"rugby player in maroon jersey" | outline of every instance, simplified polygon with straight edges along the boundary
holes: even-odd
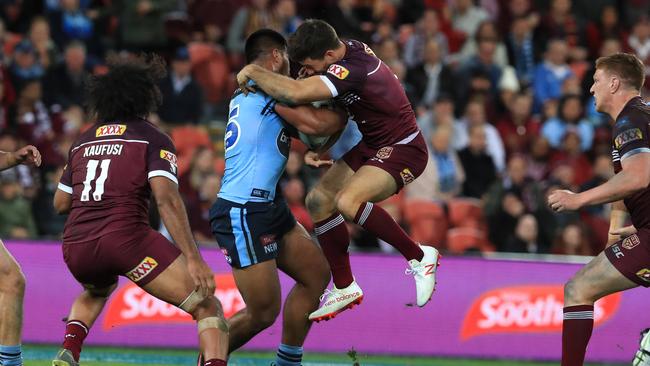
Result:
[[[0,361],[0,365],[22,365],[21,338],[23,302],[25,286],[25,279],[19,265],[0,240]],[[41,155],[35,147],[30,145],[22,148],[15,152],[0,152],[0,171],[7,169],[22,163],[40,166],[41,162]]]
[[[311,320],[326,320],[360,302],[363,297],[363,292],[352,276],[348,251],[350,238],[344,220],[353,221],[377,237],[394,246],[410,263],[406,273],[414,276],[416,284],[417,304],[422,307],[429,301],[434,290],[439,254],[435,247],[419,245],[412,240],[386,211],[374,204],[393,195],[420,175],[427,164],[428,154],[425,141],[417,126],[414,112],[401,85],[392,71],[373,52],[366,44],[355,40],[340,40],[332,26],[320,20],[306,20],[289,40],[289,57],[302,65],[307,72],[320,74],[296,80],[264,69],[256,65],[249,65],[243,68],[237,76],[240,87],[245,90],[250,79],[275,99],[291,104],[301,104],[334,98],[337,103],[344,106],[363,134],[362,141],[331,167],[318,184],[307,196],[307,206],[315,223],[315,231],[332,270],[334,289],[326,291],[325,300],[319,309],[310,315]],[[322,163],[316,154],[309,152],[305,159],[316,166]]]
[[[201,354],[207,366],[226,365],[228,346],[228,328],[219,302],[214,295],[215,285],[213,274],[202,258],[191,233],[184,205],[178,191],[176,151],[171,139],[145,118],[159,106],[162,97],[156,83],[165,75],[165,64],[156,56],[118,59],[110,61],[108,74],[93,78],[89,83],[87,98],[96,123],[79,137],[70,149],[68,160],[54,198],[55,209],[61,213],[69,213],[63,235],[63,251],[65,262],[75,278],[85,288],[73,303],[68,319],[63,346],[51,364],[59,366],[78,365],[83,341],[117,284],[118,276],[125,276],[152,295],[189,313],[197,322]],[[148,225],[148,204],[153,192],[161,217],[177,247]]]
[[[564,290],[564,316],[562,340],[562,366],[583,366],[587,346],[593,330],[595,301],[607,295],[641,286],[650,287],[650,107],[645,103],[640,95],[645,76],[644,64],[633,54],[618,53],[613,55],[599,58],[596,62],[596,70],[590,92],[594,95],[597,111],[608,114],[615,122],[613,130],[612,157],[615,174],[610,180],[592,189],[579,193],[563,190],[554,191],[548,198],[548,204],[556,211],[577,210],[585,206],[613,202],[610,222],[610,236],[605,250],[584,267],[566,283]],[[629,214],[633,225],[629,227],[623,227]]]

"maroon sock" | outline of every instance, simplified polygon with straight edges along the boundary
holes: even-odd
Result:
[[[324,254],[328,261],[330,266],[334,283],[337,288],[341,289],[347,287],[353,282],[353,278],[350,264],[348,250],[350,239],[349,233],[342,214],[336,213],[325,220],[315,223],[315,232]]]
[[[355,222],[374,235],[378,238],[386,242],[394,247],[408,260],[415,259],[419,261],[422,260],[424,253],[417,243],[414,242],[385,210],[369,201],[361,205],[355,216]]]
[[[87,325],[81,321],[77,320],[69,320],[66,325],[66,329],[64,341],[62,347],[72,352],[75,361],[79,361],[80,353],[82,348],[83,342],[87,335],[89,331],[89,329]]]
[[[564,315],[562,337],[562,357],[561,366],[583,366],[587,346],[592,333],[594,320],[593,312],[594,308],[593,305],[579,305],[564,307]]]
[[[227,366],[227,361],[219,359],[211,359],[202,364],[205,366]]]

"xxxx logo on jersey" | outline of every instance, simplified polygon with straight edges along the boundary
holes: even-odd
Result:
[[[177,158],[175,154],[169,151],[162,149],[161,149],[160,153],[160,157],[163,159],[168,161],[175,166],[177,166]]]
[[[146,257],[141,263],[132,270],[126,273],[127,277],[134,282],[138,282],[139,281],[150,273],[158,266],[158,262],[154,259],[150,257]]]
[[[101,126],[96,129],[96,137],[111,136],[116,136],[123,135],[128,127],[126,125],[122,125],[114,124],[112,125],[105,125]]]
[[[331,74],[339,79],[343,80],[346,79],[349,74],[349,70],[344,67],[340,65],[335,64],[331,64],[333,65],[330,65],[327,71],[327,72]]]

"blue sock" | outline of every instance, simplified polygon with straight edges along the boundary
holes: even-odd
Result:
[[[22,366],[21,345],[11,346],[0,345],[0,365],[5,366]]]
[[[296,346],[292,346],[281,344],[278,349],[275,362],[276,366],[300,366],[301,364],[303,352],[303,347]]]

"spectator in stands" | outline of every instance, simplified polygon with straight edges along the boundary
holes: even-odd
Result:
[[[12,66],[10,70],[12,77],[12,81],[14,85],[18,85],[26,80],[37,79],[43,77],[45,73],[43,66],[38,61],[35,49],[29,40],[23,40],[14,47],[14,58]]]
[[[480,39],[490,39],[494,40],[496,47],[493,58],[494,63],[501,67],[507,66],[508,62],[507,50],[504,43],[501,41],[500,36],[495,23],[489,20],[485,20],[479,25],[475,34],[464,43],[459,55],[460,62],[464,62],[470,59],[478,53],[478,44]]]
[[[246,6],[240,7],[231,22],[227,35],[226,46],[229,52],[237,56],[240,63],[242,54],[243,56],[245,40],[251,33],[258,29],[269,27],[271,23],[272,17],[271,13],[268,8],[269,4],[269,0],[252,0],[250,6]]]
[[[117,9],[120,21],[120,34],[123,47],[131,51],[157,51],[162,49],[167,43],[167,39],[164,26],[165,15],[177,8],[178,4],[177,0],[131,0],[127,1],[122,1]]]
[[[548,168],[551,152],[551,148],[549,142],[543,136],[539,135],[532,138],[530,144],[530,154],[527,159],[527,175],[536,181],[542,181],[547,178],[549,171],[549,166]]]
[[[495,127],[486,120],[485,108],[483,102],[480,98],[473,98],[467,105],[465,114],[465,118],[458,122],[460,134],[455,138],[454,148],[458,150],[465,148],[469,142],[469,126],[483,126],[485,130],[487,141],[487,151],[493,160],[498,172],[505,170],[505,151],[503,143],[498,131]]]
[[[441,93],[446,93],[448,90],[453,89],[453,73],[450,67],[444,64],[441,57],[439,42],[434,39],[429,39],[426,43],[424,54],[424,62],[407,71],[406,82],[413,87],[413,92],[415,100],[412,101],[415,107],[425,107],[433,104]]]
[[[538,226],[537,219],[532,214],[525,214],[519,218],[514,232],[512,236],[508,238],[505,246],[504,251],[518,253],[548,253],[549,248],[540,246],[538,240]]]
[[[16,180],[9,176],[3,176],[0,182],[0,236],[7,238],[26,239],[35,238],[37,234],[36,226],[33,217],[30,202],[22,196],[20,184]]]
[[[465,126],[459,124],[454,115],[454,103],[449,94],[444,93],[440,93],[431,108],[418,114],[417,123],[422,132],[423,136],[430,136],[432,131],[436,125],[445,124],[452,126],[454,130],[452,141],[458,141],[458,136],[465,133],[461,130],[465,128]],[[457,147],[456,142],[452,146]]]
[[[62,166],[56,168],[48,169],[43,172],[43,182],[38,194],[33,203],[33,210],[35,222],[38,230],[39,235],[51,238],[58,238],[62,233],[67,216],[59,215],[54,209],[52,202],[63,170]]]
[[[202,116],[203,100],[203,94],[200,86],[193,78],[191,73],[192,69],[189,52],[186,47],[181,47],[176,50],[171,65],[171,70],[166,78],[161,81],[160,90],[162,94],[163,98],[162,104],[157,112],[163,122],[172,125],[177,125],[190,123],[197,124],[200,120]]]
[[[223,39],[227,36],[228,31],[231,21],[241,4],[230,0],[188,0],[188,7],[187,12],[192,22],[193,28],[196,32],[205,33],[205,38],[212,40],[214,42],[222,43]]]
[[[272,24],[272,28],[275,29],[281,33],[286,37],[294,33],[302,21],[301,17],[296,14],[296,0],[279,0],[275,5],[273,9]]]
[[[403,58],[408,68],[413,68],[423,63],[425,58],[425,48],[428,42],[432,40],[438,44],[438,51],[441,61],[445,59],[449,52],[447,39],[444,33],[440,31],[440,26],[437,13],[432,9],[427,9],[423,14],[416,24],[414,32],[409,36],[405,43],[403,53]]]
[[[69,41],[76,40],[85,43],[93,39],[94,31],[94,26],[92,21],[85,13],[82,9],[78,0],[61,0],[59,9],[50,13],[49,21],[52,28],[52,36],[57,45],[62,48],[66,46]]]
[[[364,32],[362,29],[362,20],[355,11],[356,0],[336,0],[335,4],[331,5],[325,9],[324,16],[324,20],[334,27],[341,38],[349,38],[363,40]]]
[[[573,255],[580,255],[584,256],[593,255],[585,234],[585,229],[580,224],[570,224],[563,228],[560,232],[552,251],[554,254]]]
[[[534,94],[535,98],[534,111],[539,112],[547,101],[551,99],[560,99],[561,93],[562,85],[566,79],[573,77],[573,73],[567,63],[567,43],[561,39],[553,39],[547,44],[547,48],[544,57],[544,61],[535,68],[533,83]]]
[[[385,39],[379,44],[374,48],[376,52],[377,57],[386,63],[391,63],[400,60],[400,52],[399,45],[394,39],[390,38],[389,39]]]
[[[586,151],[590,149],[592,145],[594,136],[594,130],[593,126],[588,120],[584,118],[581,97],[575,94],[570,94],[562,97],[559,104],[559,115],[544,122],[542,126],[541,133],[550,143],[552,147],[559,148],[563,140],[566,133],[570,129],[576,132],[579,136],[581,143],[580,147],[582,151]]]
[[[514,19],[511,27],[505,42],[507,48],[509,63],[515,68],[517,76],[523,84],[528,85],[533,81],[535,66],[539,60],[540,51],[537,43],[533,37],[533,29],[529,17],[525,16],[519,16]]]
[[[213,237],[209,217],[209,211],[221,187],[221,177],[215,173],[209,173],[203,177],[196,196],[192,199],[188,200],[186,208],[188,214],[188,218],[191,223],[192,231],[197,241],[204,242],[213,241]]]
[[[598,186],[609,180],[614,174],[611,158],[610,154],[598,154],[594,160],[593,167],[593,171],[594,173],[592,178],[582,184],[579,189],[581,192]],[[604,205],[592,205],[584,208],[584,211],[592,215],[597,215],[609,220],[608,213]]]
[[[29,33],[29,39],[34,47],[38,56],[39,63],[46,69],[49,69],[57,65],[61,57],[59,49],[52,39],[51,36],[49,23],[46,18],[41,17],[37,17],[32,20]]]
[[[473,37],[481,23],[489,18],[487,12],[474,4],[473,0],[457,0],[453,2],[452,11],[452,23],[455,30],[461,31],[468,37]]]
[[[540,130],[540,124],[538,120],[532,116],[532,96],[524,91],[516,94],[507,106],[508,110],[506,117],[500,120],[496,125],[497,130],[498,130],[503,141],[508,154],[517,153],[527,153],[530,148],[532,139],[538,135]]]
[[[52,105],[57,104],[65,109],[73,105],[79,106],[83,105],[85,94],[85,86],[90,74],[86,69],[86,49],[83,43],[74,41],[66,45],[64,56],[64,62],[51,70],[47,73],[43,83],[44,89],[44,100],[47,105]]]
[[[462,197],[482,198],[497,177],[496,172],[496,168],[492,159],[486,150],[486,134],[484,126],[481,125],[469,126],[469,141],[468,146],[458,152],[458,156],[462,165],[465,175],[465,179],[463,183],[462,193]]]
[[[631,49],[647,66],[650,61],[650,22],[647,18],[645,19],[642,18],[635,24],[629,37],[627,41]]]
[[[526,19],[529,23],[528,25],[531,30],[536,28],[539,24],[540,20],[539,14],[534,10],[530,0],[509,0],[506,5],[501,1],[502,6],[499,12],[498,19],[498,28],[501,34],[505,34],[508,33],[516,19],[521,18]]]
[[[617,8],[611,4],[603,8],[598,21],[589,23],[586,29],[586,39],[590,57],[594,59],[597,58],[601,51],[604,41],[608,39],[616,39],[623,40],[627,38],[627,33],[620,22]]]
[[[550,170],[555,170],[557,166],[564,165],[568,166],[571,173],[572,181],[566,181],[565,184],[570,184],[574,188],[588,181],[592,176],[593,172],[591,163],[581,149],[581,140],[579,132],[573,128],[569,128],[566,132],[563,138],[561,148],[552,155],[549,164]]]
[[[549,12],[543,17],[537,30],[537,34],[541,42],[548,43],[548,40],[555,39],[563,39],[570,48],[578,50],[586,45],[584,31],[585,25],[583,20],[571,12],[572,4],[572,0],[551,0]]]
[[[195,201],[199,200],[199,190],[203,180],[208,176],[215,173],[215,156],[212,150],[204,146],[200,146],[193,152],[193,156],[188,170],[179,177],[179,191],[186,202]]]
[[[457,154],[451,146],[451,141],[453,130],[450,125],[437,125],[430,138],[431,149],[428,163],[423,173],[412,183],[405,187],[406,199],[414,199],[429,200],[441,202],[446,202],[459,195],[462,189],[463,182],[465,181],[465,174]]]
[[[297,178],[291,178],[283,185],[282,190],[283,194],[292,213],[300,224],[303,225],[308,232],[313,232],[314,225],[304,203],[305,193],[305,187],[303,181]]]

